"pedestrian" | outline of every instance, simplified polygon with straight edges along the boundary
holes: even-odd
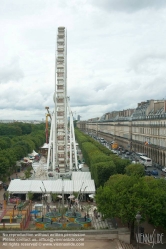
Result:
[[[14,205],[14,210],[16,210],[16,205]]]
[[[2,209],[2,203],[0,203],[0,209]]]
[[[4,190],[6,191],[8,189],[8,185],[5,185]]]
[[[86,216],[86,212],[84,218],[85,222],[87,217]]]
[[[42,223],[44,218],[42,214]]]
[[[48,204],[47,205],[47,212],[49,212],[50,208]]]

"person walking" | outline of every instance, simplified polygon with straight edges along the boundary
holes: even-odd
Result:
[[[48,204],[47,205],[47,212],[49,212],[50,208]]]

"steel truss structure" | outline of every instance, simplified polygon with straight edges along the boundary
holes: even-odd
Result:
[[[57,48],[55,68],[56,71],[55,76],[55,84],[54,101],[55,105],[54,107],[54,111],[51,118],[51,126],[50,133],[48,154],[47,161],[47,170],[52,170],[59,174],[65,174],[69,172],[74,168],[78,169],[77,160],[77,155],[75,138],[73,120],[73,114],[70,108],[69,101],[69,97],[67,97],[67,32],[65,27],[58,27],[57,36]],[[68,121],[68,116],[70,117]]]

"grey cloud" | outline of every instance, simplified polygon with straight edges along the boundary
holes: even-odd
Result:
[[[143,9],[152,8],[157,8],[155,9],[164,8],[162,7],[166,6],[166,1],[164,0],[126,0],[91,0],[91,3],[96,6],[110,12],[111,11],[131,12],[134,12],[139,11]]]
[[[105,82],[103,82],[102,80],[98,82],[97,81],[94,87],[94,90],[98,92],[98,91],[103,90],[104,90],[108,87],[106,86],[109,86],[109,83]]]
[[[153,74],[157,73],[158,70],[159,72],[159,68],[162,68],[164,63],[165,65],[166,63],[166,54],[164,53],[156,53],[152,51],[148,53],[139,55],[137,54],[131,59],[130,64],[131,70],[133,70],[137,73],[148,73]]]
[[[7,15],[10,20],[13,16],[17,16],[15,17],[22,15],[20,16],[33,15],[35,12],[36,14],[36,8],[39,12],[42,8],[46,8],[47,6],[47,1],[35,0],[27,0],[29,1],[23,0],[25,1],[19,0],[12,1],[10,0],[2,0],[1,2],[1,6],[0,11],[1,17],[5,16],[6,17]]]
[[[0,67],[0,83],[5,83],[11,81],[18,81],[24,77],[24,74],[22,70],[19,65],[19,59],[17,58],[13,58],[11,62],[7,65],[2,67]]]
[[[12,111],[18,111],[41,110],[41,112],[45,113],[45,106],[49,106],[51,109],[53,106],[52,93],[49,92],[48,88],[48,86],[46,90],[46,86],[42,86],[42,90],[37,87],[34,90],[33,86],[26,88],[23,87],[23,82],[21,83],[15,83],[11,82],[7,84],[3,84],[1,87],[0,96],[0,109],[2,110],[5,108],[10,108],[14,110]]]

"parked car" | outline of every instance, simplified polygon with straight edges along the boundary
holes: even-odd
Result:
[[[158,176],[158,171],[154,169],[154,170],[151,171],[151,175],[156,176]]]
[[[126,155],[131,155],[133,153],[130,152],[126,152]]]
[[[145,175],[150,176],[151,176],[151,171],[147,170],[145,170]]]
[[[157,168],[160,170],[164,169],[163,168],[163,166],[159,164],[158,163]]]
[[[166,172],[166,167],[161,170],[164,172]]]
[[[135,161],[131,161],[132,164],[139,164],[139,162]]]
[[[110,150],[115,154],[118,154],[118,151],[114,150]]]
[[[130,158],[129,155],[125,154],[125,159],[129,159]]]

